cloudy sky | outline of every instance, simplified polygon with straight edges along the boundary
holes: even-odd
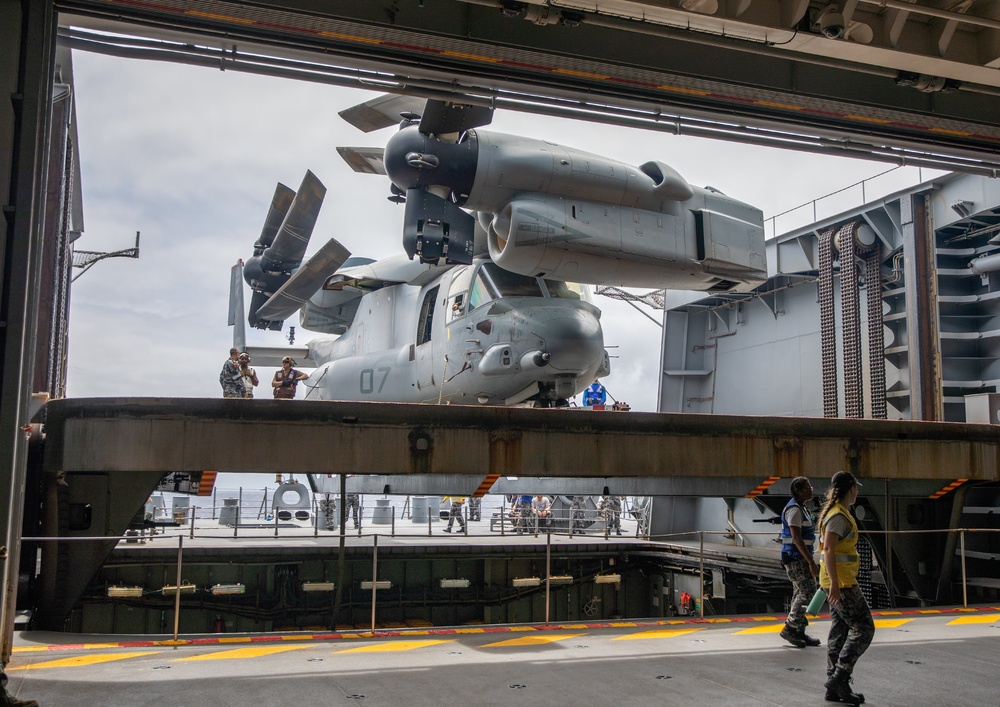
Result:
[[[377,94],[307,83],[76,52],[74,58],[77,115],[82,164],[85,232],[78,249],[108,252],[132,246],[136,230],[142,233],[140,258],[103,260],[73,284],[68,389],[69,396],[154,396],[219,397],[218,375],[233,338],[226,324],[230,266],[250,255],[278,180],[295,189],[308,168],[329,188],[310,251],[334,236],[356,254],[376,258],[400,252],[402,208],[387,201],[389,186],[387,178],[353,173],[336,153],[336,146],[382,146],[390,133],[362,134],[342,121],[336,113]],[[673,166],[692,184],[712,187],[760,207],[767,218],[887,170],[888,165],[513,113],[498,113],[489,130],[530,135],[637,164],[657,158]],[[611,395],[641,411],[655,411],[660,328],[626,304],[599,298],[606,344],[613,347],[613,373],[604,381]],[[917,169],[904,169],[881,178],[867,188],[868,199],[918,181]],[[819,203],[820,218],[861,201],[859,187]],[[812,206],[778,220],[778,234],[811,220]],[[284,333],[251,331],[250,344],[282,345]],[[305,344],[311,333],[297,328],[297,344]],[[659,312],[645,310],[659,321]]]

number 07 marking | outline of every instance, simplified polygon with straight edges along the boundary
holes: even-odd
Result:
[[[360,371],[360,392],[363,394],[370,394],[374,392],[381,393],[390,371],[392,367],[381,367],[376,370],[380,373],[377,392],[375,388],[376,369],[367,368]]]

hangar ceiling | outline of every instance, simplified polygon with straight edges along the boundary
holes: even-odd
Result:
[[[997,176],[1000,157],[1000,3],[984,0],[364,0],[260,0],[253,3],[213,0],[61,0],[63,40],[76,48],[430,96],[455,97],[491,105],[674,132]]]

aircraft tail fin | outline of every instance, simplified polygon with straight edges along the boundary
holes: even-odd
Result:
[[[233,346],[241,351],[245,351],[246,343],[246,322],[243,287],[243,262],[241,258],[231,269],[231,277],[228,322],[229,326],[234,326],[233,339]]]

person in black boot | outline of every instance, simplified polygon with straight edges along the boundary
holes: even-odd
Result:
[[[857,582],[859,559],[857,551],[858,527],[848,508],[856,502],[860,485],[850,472],[840,471],[833,476],[820,517],[819,525],[822,539],[822,563],[820,569],[820,584],[827,591],[832,621],[828,640],[826,700],[858,705],[864,702],[864,695],[852,691],[850,681],[856,662],[871,644],[875,631],[871,612]]]
[[[813,545],[815,536],[813,518],[807,503],[813,496],[812,485],[806,477],[796,477],[790,484],[792,497],[786,505],[781,515],[781,561],[794,588],[787,620],[779,636],[797,648],[820,645],[820,640],[805,634],[807,624],[806,607],[816,590],[816,579],[818,568],[813,558]]]

